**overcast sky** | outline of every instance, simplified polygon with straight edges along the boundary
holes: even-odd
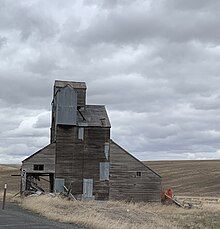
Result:
[[[50,116],[53,84],[55,79],[78,81],[86,81],[88,89],[87,103],[92,104],[106,104],[112,126],[112,138],[140,159],[151,160],[186,159],[220,159],[220,13],[220,0],[154,0],[150,1],[112,0],[105,1],[95,0],[82,1],[40,0],[0,0],[0,163],[17,163],[49,143]]]

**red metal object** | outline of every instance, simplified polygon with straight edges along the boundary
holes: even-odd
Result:
[[[165,193],[166,195],[172,199],[174,197],[173,190],[170,188],[166,190]]]
[[[184,206],[174,198],[174,193],[172,189],[170,188],[169,187],[166,191],[162,191],[161,194],[161,200],[162,204],[166,205],[170,205],[174,204],[178,206],[179,207],[185,208],[184,207]]]
[[[170,188],[166,189],[168,190],[162,191],[161,196],[161,202],[164,204],[168,205],[172,204],[173,200],[172,200],[174,196],[174,193],[172,189]]]

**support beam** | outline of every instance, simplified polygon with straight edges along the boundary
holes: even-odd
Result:
[[[51,193],[54,192],[54,174],[49,174],[50,187],[50,191]]]

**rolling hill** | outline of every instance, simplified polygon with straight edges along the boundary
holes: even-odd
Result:
[[[184,196],[201,196],[216,197],[220,197],[220,160],[210,160],[194,161],[190,160],[191,161],[145,161],[144,163],[161,175],[163,179],[163,187],[165,188],[172,187],[174,191],[175,195]],[[10,175],[15,174],[20,174],[20,165],[0,165],[0,189],[3,189],[4,183],[8,183],[8,191],[15,193],[19,191],[20,177],[14,177]]]
[[[161,175],[163,179],[163,184],[164,188],[172,187],[174,191],[175,195],[188,196],[203,196],[216,197],[220,197],[220,160],[186,160],[182,161],[153,161],[143,162],[147,165]]]

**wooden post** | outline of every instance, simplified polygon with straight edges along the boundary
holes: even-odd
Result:
[[[5,206],[6,197],[7,185],[7,184],[5,184],[4,188],[3,201],[2,209],[4,210]]]
[[[22,170],[21,173],[21,194],[26,191],[27,185],[27,180],[26,182],[27,175],[25,170]]]

